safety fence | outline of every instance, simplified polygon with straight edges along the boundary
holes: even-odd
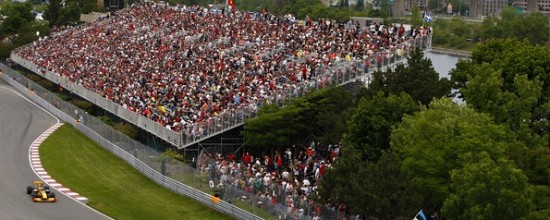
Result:
[[[194,168],[183,163],[166,157],[119,132],[92,116],[59,98],[54,94],[34,83],[7,66],[0,65],[4,73],[2,77],[42,106],[55,114],[64,121],[72,124],[81,131],[158,183],[183,195],[189,196],[213,208],[239,219],[277,218],[282,219],[340,219],[344,215],[336,205],[319,204],[301,195],[285,194],[276,186],[269,188],[258,188],[248,187],[243,181],[227,182],[217,173]],[[428,36],[403,43],[401,47],[370,56],[369,60],[343,61],[334,65],[316,69],[315,77],[303,81],[295,87],[285,88],[281,94],[272,100],[261,100],[238,109],[231,109],[217,116],[193,125],[189,129],[182,132],[179,143],[196,143],[215,134],[240,125],[247,119],[254,117],[258,109],[270,101],[283,107],[291,98],[301,96],[311,90],[331,85],[341,85],[351,82],[360,81],[366,84],[370,83],[372,72],[380,69],[385,70],[391,68],[396,64],[405,62],[410,51],[417,48],[428,49],[430,40]],[[61,85],[72,92],[98,96],[92,102],[101,107],[98,103],[105,105],[107,110],[120,116],[126,109],[108,100],[82,88],[55,74],[41,72],[35,65],[12,54],[17,63]],[[146,126],[155,127],[156,123],[152,121],[148,122],[131,112],[135,115],[127,116]],[[212,166],[212,161],[196,161]],[[270,190],[270,195],[266,195],[266,190]],[[220,197],[211,197],[215,193]],[[305,58],[294,57],[298,60]],[[165,131],[170,131],[161,126]],[[223,187],[219,187],[221,182]]]
[[[74,125],[80,130],[105,147],[131,164],[146,175],[162,185],[170,188],[179,193],[187,195],[212,206],[223,206],[220,210],[240,213],[231,215],[241,219],[257,218],[256,214],[260,214],[264,218],[269,218],[275,216],[280,219],[307,219],[311,218],[334,219],[343,217],[343,213],[334,205],[319,204],[299,194],[291,194],[285,193],[276,186],[268,188],[259,188],[249,187],[243,181],[231,182],[223,181],[220,174],[212,171],[197,170],[185,164],[168,159],[106,125],[92,116],[67,103],[5,66],[1,66],[5,74],[19,82],[19,89],[38,100],[37,102],[44,106],[51,105],[47,109],[51,111],[58,109],[65,112],[58,117]],[[367,84],[371,79],[370,73],[378,69],[385,69],[390,68],[395,64],[404,62],[410,50],[419,47],[424,48],[427,44],[420,40],[404,47],[401,51],[397,50],[372,57],[370,61],[345,61],[329,67],[319,69],[314,79],[306,81],[300,86],[287,88],[274,102],[282,106],[291,98],[302,96],[310,90],[330,85],[339,85],[359,80]],[[219,116],[194,125],[193,129],[184,134],[188,141],[196,141],[232,126],[238,126],[248,118],[254,117],[257,109],[266,103],[264,99],[254,105],[239,109],[233,109]],[[239,212],[245,212],[230,204],[235,204],[241,207],[251,207],[252,217]],[[219,200],[210,196],[215,192],[219,195]],[[208,161],[206,166],[213,166],[212,161]]]
[[[356,81],[361,81],[368,84],[374,71],[380,69],[384,70],[390,68],[396,64],[404,62],[410,51],[417,48],[428,49],[431,44],[431,34],[410,39],[397,45],[392,49],[373,52],[367,59],[349,60],[344,59],[329,66],[319,65],[310,79],[305,79],[290,86],[284,87],[280,93],[267,99],[259,99],[251,103],[234,106],[219,114],[202,121],[187,125],[179,132],[175,132],[144,116],[131,111],[116,103],[100,95],[72,82],[68,79],[57,74],[40,68],[30,61],[24,59],[16,54],[11,54],[11,60],[40,75],[102,108],[143,129],[179,148],[184,148],[213,136],[242,125],[246,119],[253,118],[262,105],[275,103],[282,106],[292,98],[301,96],[314,89],[332,85],[341,85]],[[271,51],[266,52],[261,55],[270,57],[284,49],[276,47]],[[250,48],[251,43],[229,49],[233,50],[239,50]],[[303,62],[305,58],[293,57],[296,62]]]
[[[99,120],[71,104],[62,100],[57,96],[4,64],[0,64],[1,73],[0,77],[36,103],[62,120],[70,124],[99,144],[103,147],[127,162],[143,174],[157,183],[179,194],[190,197],[216,210],[238,219],[263,219],[256,215],[211,195],[211,194],[198,190],[175,179],[172,177],[182,177],[194,179],[194,169],[181,162],[177,162],[164,157],[157,152],[147,147],[105,124]],[[177,173],[190,175],[175,175]]]

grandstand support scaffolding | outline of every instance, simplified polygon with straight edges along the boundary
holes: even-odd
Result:
[[[255,103],[254,107],[244,106],[229,110],[192,125],[193,129],[179,132],[174,131],[142,115],[129,110],[121,105],[110,100],[71,81],[66,77],[42,68],[33,62],[25,59],[16,53],[12,53],[10,57],[12,61],[29,70],[59,85],[65,89],[114,114],[156,136],[179,149],[183,149],[244,125],[246,120],[256,116],[257,109],[261,108],[264,103],[260,101]],[[367,85],[372,79],[372,73],[377,70],[385,70],[405,62],[410,51],[414,49],[430,50],[431,44],[431,33],[421,36],[409,39],[403,43],[400,47],[380,52],[376,52],[364,60],[360,59],[343,60],[321,69],[319,73],[297,86],[283,89],[280,96],[273,102],[283,107],[291,98],[299,97],[312,90],[331,85],[342,85],[359,81]],[[282,48],[276,47],[262,54],[269,57]],[[293,57],[297,62],[306,58]]]

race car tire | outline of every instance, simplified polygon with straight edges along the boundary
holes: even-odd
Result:
[[[27,194],[31,194],[32,190],[33,192],[33,187],[31,186],[27,186]]]
[[[54,192],[49,192],[51,193],[47,196],[50,198],[56,198],[56,197]]]
[[[50,190],[50,187],[47,185],[46,185],[42,188],[45,190]]]

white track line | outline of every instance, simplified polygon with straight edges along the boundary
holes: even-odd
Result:
[[[58,122],[38,136],[29,147],[29,159],[29,163],[33,171],[42,181],[46,182],[44,177],[51,178],[47,173],[44,175],[39,175],[38,171],[34,169],[42,166],[41,161],[32,161],[31,156],[33,151],[37,151],[41,143],[52,133],[58,128],[63,125],[58,118],[48,111],[34,102],[30,100],[16,91],[11,88],[3,86],[0,86],[0,89],[6,89],[21,97],[30,103],[34,105],[54,118]],[[50,184],[50,186],[56,189],[60,192],[64,194],[69,198],[81,204],[91,210],[107,218],[112,219],[112,218],[94,209],[87,205],[88,199],[84,197],[80,196],[73,197],[67,193],[73,193],[69,189],[62,186],[58,183],[54,182],[54,184],[58,184],[59,186]]]

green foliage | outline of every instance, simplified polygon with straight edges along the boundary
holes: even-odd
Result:
[[[103,115],[105,116],[98,116],[97,118],[107,125],[109,126],[113,126],[115,124],[112,119],[111,117],[107,116]]]
[[[481,26],[477,24],[469,24],[467,23],[459,17],[456,17],[451,20],[441,19],[437,19],[433,22],[434,32],[433,31],[432,45],[436,47],[442,47],[455,49],[462,50],[468,50],[476,44],[475,42],[479,37],[477,36],[479,31],[475,29]]]
[[[139,130],[133,125],[128,123],[120,122],[122,123],[117,123],[113,125],[113,128],[123,133],[129,137],[133,139],[137,139],[139,135]]]
[[[434,69],[430,60],[423,57],[423,52],[419,49],[412,51],[407,60],[408,65],[397,65],[394,71],[383,72],[378,71],[373,74],[374,79],[367,89],[362,90],[360,95],[368,98],[373,97],[380,91],[387,95],[392,94],[398,95],[402,92],[406,92],[416,101],[426,105],[434,98],[438,98],[449,95],[451,90],[452,84],[446,78],[440,79],[439,75]]]
[[[345,123],[346,119],[350,114],[350,109],[353,105],[352,96],[341,87],[330,87],[308,93],[305,97],[292,99],[286,106],[281,108],[271,105],[262,108],[257,117],[246,121],[245,128],[243,132],[249,144],[253,146],[266,147],[288,144],[299,143],[306,143],[312,139],[326,143],[337,143],[341,139],[341,135],[346,129]]]
[[[416,102],[406,93],[401,93],[400,96],[392,95],[385,97],[383,93],[379,92],[376,96],[370,99],[361,99],[349,124],[349,130],[344,139],[345,146],[352,147],[356,149],[362,159],[366,159],[370,161],[377,161],[382,152],[389,150],[390,137],[391,129],[400,123],[404,114],[412,114],[420,110],[420,105]]]
[[[326,6],[319,0],[296,0],[292,1],[288,0],[270,0],[265,3],[260,4],[263,6],[259,9],[251,8],[249,10],[261,11],[262,7],[267,7],[271,13],[280,14],[287,14],[289,13],[295,15],[299,19],[303,19],[307,16],[314,20],[318,20],[322,18],[326,18],[333,19],[339,21],[344,22],[348,21],[350,17],[357,16],[368,16],[367,12],[355,10],[347,6],[343,7],[330,7]],[[250,4],[242,4],[247,10],[250,7],[254,7],[259,8]],[[347,4],[350,2],[346,0],[341,0],[341,5]]]
[[[538,219],[536,220],[550,219],[550,187],[547,183],[546,185],[542,185],[532,186],[531,188],[533,192],[533,200],[532,200],[535,206],[535,211],[531,212],[527,219]]]
[[[518,162],[525,171],[530,183],[536,185],[548,185],[550,182],[550,148],[541,146],[538,146],[527,149],[523,152],[524,156],[520,158],[518,158]]]
[[[79,99],[74,99],[69,102],[86,112],[92,112],[93,110],[93,103],[89,102],[85,100]]]
[[[350,7],[349,6],[349,1],[347,0],[340,0],[339,7],[343,9],[346,8]]]
[[[512,162],[503,158],[495,160],[486,152],[478,153],[467,153],[459,157],[466,162],[462,168],[451,171],[451,194],[446,200],[442,209],[443,214],[450,219],[464,220],[477,219],[519,219],[528,215],[534,207],[531,200],[532,193],[527,182],[527,177],[523,174],[521,170],[516,168]]]
[[[32,6],[29,2],[24,3],[16,2],[4,1],[1,5],[1,9],[0,14],[5,17],[2,22],[0,26],[0,36],[3,37],[16,33],[22,25],[26,23],[34,20],[34,16],[31,12]]]
[[[11,53],[11,50],[14,49],[13,45],[9,43],[0,42],[0,59],[4,59],[10,57]]]
[[[47,22],[46,21],[42,21],[32,20],[21,25],[18,30],[17,33],[17,38],[13,39],[13,43],[16,47],[21,46],[27,44],[36,40],[38,40],[39,36],[48,36],[50,32],[50,29]]]
[[[527,40],[533,44],[544,45],[548,42],[550,33],[549,20],[541,12],[535,12],[524,15],[519,15],[513,7],[503,9],[500,19],[491,17],[487,18],[483,23],[483,27],[481,34],[481,36],[484,40],[494,38],[504,39],[509,38],[513,38],[519,40]]]
[[[287,144],[297,142],[306,138],[305,135],[310,133],[312,129],[306,122],[310,121],[308,119],[313,110],[307,101],[302,98],[297,98],[284,108],[278,108],[274,106],[266,107],[259,114],[256,118],[253,118],[246,121],[244,133],[249,144],[256,146],[270,147],[282,144]]]
[[[354,5],[355,9],[355,10],[360,11],[366,10],[365,9],[365,7],[364,0],[357,0],[357,2],[355,6]]]
[[[415,26],[421,26],[423,23],[423,16],[419,9],[418,5],[414,4],[412,7],[410,21],[409,23]]]
[[[28,2],[23,3],[17,2],[4,1],[1,5],[0,15],[4,16],[4,18],[0,24],[0,38],[2,41],[0,44],[0,59],[4,59],[9,57],[12,49],[29,43],[37,39],[38,39],[37,32],[38,30],[40,32],[40,36],[44,36],[50,32],[49,28],[45,22],[36,21],[34,16],[31,11],[33,6]]]
[[[61,4],[61,0],[50,0],[50,2],[48,6],[43,15],[44,19],[48,21],[52,26],[58,23],[59,19],[60,16],[59,11],[62,7]]]
[[[327,203],[338,204],[343,203],[352,213],[364,216],[371,216],[380,219],[395,219],[405,213],[413,213],[421,208],[417,194],[408,182],[408,178],[400,171],[401,163],[399,158],[391,152],[383,152],[379,160],[375,162],[368,162],[360,158],[359,153],[352,148],[343,148],[342,157],[335,163],[333,169],[328,169],[326,174],[319,184],[319,195],[322,202]]]
[[[78,23],[80,19],[80,14],[84,13],[85,14],[98,10],[97,6],[96,1],[92,0],[66,0],[64,5],[61,4],[62,0],[51,0],[44,14],[44,18],[49,21],[51,26],[60,25],[74,25]]]
[[[391,137],[391,149],[399,155],[402,160],[402,171],[411,176],[412,180],[410,182],[424,198],[420,201],[425,207],[434,208],[440,207],[450,194],[451,171],[462,168],[466,162],[463,155],[468,154],[477,154],[485,152],[491,160],[497,161],[506,156],[509,151],[523,148],[522,144],[517,142],[514,133],[504,126],[495,124],[488,114],[477,113],[473,109],[453,103],[450,99],[440,99],[431,103],[428,109],[417,113],[413,116],[405,116],[401,125],[393,130]]]
[[[177,151],[177,150],[172,148],[168,148],[160,155],[161,161],[169,160],[167,161],[174,160],[183,161],[184,158],[182,154]]]
[[[97,116],[97,118],[107,125],[112,127],[117,130],[123,133],[133,139],[137,139],[139,136],[139,129],[137,128],[133,125],[128,123],[122,122],[115,122],[112,117],[104,115],[102,116]]]
[[[461,60],[451,74],[455,88],[460,90],[460,94],[471,106],[480,111],[491,114],[496,122],[505,124],[518,134],[518,138],[530,146],[536,146],[540,145],[547,146],[550,126],[548,119],[550,112],[550,51],[540,46],[533,46],[526,42],[520,42],[513,40],[490,40],[478,47],[473,52],[470,60]]]
[[[40,157],[44,167],[48,170],[48,174],[61,183],[89,199],[88,205],[114,219],[127,220],[174,219],[209,219],[222,220],[231,218],[216,211],[192,199],[173,192],[157,184],[124,161],[113,154],[70,126],[66,124],[54,132],[40,147]]]
[[[453,5],[452,12],[454,14],[466,15],[466,11],[469,11],[469,6],[465,3],[459,0],[451,0],[447,2],[450,3]],[[446,4],[444,8],[443,6],[440,11],[442,13],[447,13],[447,9]]]

